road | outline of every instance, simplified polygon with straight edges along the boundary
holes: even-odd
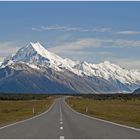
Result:
[[[90,138],[95,139],[101,138],[100,139],[104,138],[109,139],[113,139],[117,138],[122,139],[132,139],[139,138],[140,140],[140,131],[125,127],[98,120],[96,119],[87,117],[74,111],[65,103],[64,98],[59,98],[54,101],[54,103],[47,112],[44,113],[37,117],[27,120],[2,128],[0,128],[0,138],[3,139],[53,139],[92,139]]]

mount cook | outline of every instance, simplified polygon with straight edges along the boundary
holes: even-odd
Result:
[[[33,43],[31,42],[26,46],[18,50],[15,54],[5,58],[0,66],[0,93],[49,93],[47,94],[56,93],[103,93],[129,93],[135,90],[140,87],[140,70],[127,70],[119,66],[106,61],[102,63],[96,64],[87,63],[87,62],[74,61],[70,59],[64,59],[53,53],[45,49],[39,42]]]

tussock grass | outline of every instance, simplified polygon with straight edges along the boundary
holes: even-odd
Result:
[[[118,123],[123,124],[134,127],[140,128],[140,100],[134,99],[136,100],[131,99],[133,100],[116,99],[112,100],[97,100],[92,98],[76,97],[71,97],[66,100],[66,101],[72,108],[82,113],[95,117],[107,120]]]
[[[2,101],[0,99],[0,126],[1,126],[11,123],[21,120],[29,118],[42,112],[48,109],[52,103],[54,99],[54,97],[48,97],[47,99],[43,100],[25,100],[9,101],[8,100]],[[34,115],[33,112],[33,107],[34,109]]]

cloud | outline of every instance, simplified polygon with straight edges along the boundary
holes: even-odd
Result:
[[[41,31],[39,28],[33,27],[32,26],[32,30],[35,31]]]
[[[140,32],[138,31],[133,31],[127,30],[129,31],[120,31],[116,32],[117,34],[128,35],[135,35],[140,34]]]
[[[31,29],[34,31],[39,31],[37,32],[46,31],[57,31],[72,32],[92,32],[105,33],[109,33],[121,35],[136,35],[140,34],[140,31],[130,30],[121,30],[117,31],[112,29],[109,27],[80,27],[80,26],[78,27],[74,26],[58,25],[49,25],[45,26],[33,27]]]
[[[113,48],[118,47],[122,48],[127,47],[140,47],[140,41],[138,40],[132,40],[116,39],[108,39],[92,38],[88,38],[84,39],[79,39],[71,42],[63,43],[57,46],[50,48],[51,51],[58,53],[63,53],[73,51],[73,52],[76,51],[80,51],[84,49],[91,48]]]
[[[10,42],[8,41],[6,42],[0,42],[0,56],[1,60],[2,58],[14,53],[19,49],[19,47],[18,43],[14,42]]]
[[[80,31],[80,28],[76,27],[63,26],[57,25],[52,25],[50,26],[41,26],[40,29],[43,30],[53,30],[66,31]]]
[[[85,38],[83,39],[79,39],[71,42],[63,43],[51,48],[49,48],[49,50],[64,57],[64,58],[67,57],[72,59],[84,61],[85,60],[92,63],[98,63],[102,61],[108,60],[125,68],[130,69],[140,69],[140,60],[136,58],[135,59],[135,54],[132,54],[132,58],[128,58],[128,56],[127,56],[123,58],[117,58],[120,56],[117,56],[111,51],[113,48],[124,48],[123,52],[125,49],[126,51],[123,53],[127,53],[127,47],[128,48],[139,48],[140,46],[140,41],[138,40],[133,40],[115,39],[110,39],[92,38]],[[111,50],[109,51],[105,51],[106,48],[111,48]],[[95,52],[94,50],[95,48],[101,48],[97,50]],[[90,50],[94,49],[93,50],[93,51]]]
[[[49,30],[61,31],[72,32],[70,31],[75,32],[73,31],[80,32],[111,32],[111,28],[104,28],[90,27],[89,28],[83,27],[79,27],[69,26],[55,25],[49,25],[47,26],[33,27],[32,28],[33,31],[51,31]]]
[[[79,50],[91,47],[97,47],[101,46],[101,42],[97,39],[81,39],[74,41],[61,44],[57,46],[50,48],[50,50],[54,52],[58,53],[62,52],[61,53],[73,51],[79,51]]]
[[[112,62],[119,65],[120,66],[127,69],[139,69],[140,71],[140,60],[136,59],[122,58],[112,58]]]
[[[126,47],[140,47],[140,40],[127,40],[121,39],[117,39],[113,41],[112,40],[112,45],[115,47],[123,47],[121,48]]]

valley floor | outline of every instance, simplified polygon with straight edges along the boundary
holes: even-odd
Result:
[[[107,120],[118,123],[123,124],[134,127],[139,128],[140,128],[140,101],[139,99],[135,99],[127,100],[121,99],[107,100],[109,99],[103,100],[97,100],[92,98],[76,97],[71,97],[66,99],[67,102],[71,107],[77,111],[87,115],[99,118],[106,120]]]

